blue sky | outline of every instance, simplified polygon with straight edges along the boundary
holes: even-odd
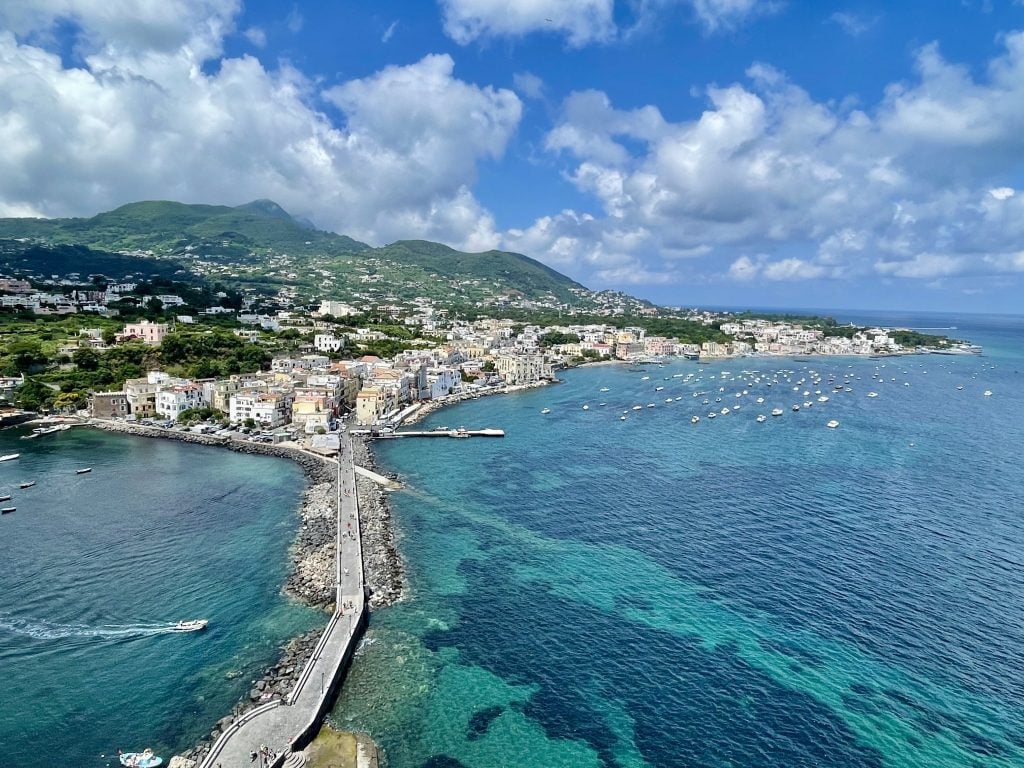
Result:
[[[419,236],[474,250],[501,248],[527,253],[595,288],[615,287],[668,304],[1024,311],[1024,5],[1018,0],[843,3],[749,0],[334,0],[296,3],[214,0],[23,0],[0,8],[0,215],[88,215],[140,198],[235,204],[265,196],[327,228],[377,244]]]

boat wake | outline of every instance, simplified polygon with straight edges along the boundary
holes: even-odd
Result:
[[[177,633],[181,631],[176,624],[142,624],[89,626],[85,625],[61,624],[34,620],[0,617],[0,633],[9,633],[41,640],[53,640],[73,638],[128,638],[154,636],[162,634]]]

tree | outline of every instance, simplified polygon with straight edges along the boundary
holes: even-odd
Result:
[[[102,335],[103,342],[107,345],[110,346],[114,344],[116,340],[116,331],[112,328],[107,328],[103,330]]]
[[[73,352],[72,359],[77,368],[83,371],[95,371],[99,368],[100,357],[96,351],[88,347],[80,347]]]
[[[8,353],[12,359],[14,366],[18,372],[27,372],[36,367],[44,364],[48,361],[40,343],[34,340],[19,340],[11,343],[8,348]]]

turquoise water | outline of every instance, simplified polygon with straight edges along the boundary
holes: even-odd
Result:
[[[566,372],[564,384],[529,393],[473,401],[434,415],[426,426],[504,427],[505,440],[399,441],[378,444],[379,461],[402,475],[409,489],[394,496],[412,588],[408,601],[376,613],[331,720],[338,726],[366,729],[385,747],[390,768],[524,766],[1024,766],[1024,545],[1024,317],[868,317],[856,320],[948,328],[987,347],[983,357],[922,356],[902,359],[741,360],[709,365],[681,362],[637,372],[606,366]],[[780,406],[785,414],[759,425],[754,416]],[[738,403],[742,409],[710,421],[707,412]],[[815,400],[815,406],[793,414],[790,405]],[[829,376],[853,391],[835,392]],[[831,399],[818,404],[816,388]]]
[[[236,454],[218,449],[76,429],[31,440],[19,440],[24,429],[0,431],[0,453],[21,452],[20,460],[0,464],[0,494],[12,493],[16,511],[0,519],[0,665],[3,711],[0,721],[1,765],[23,768],[49,768],[54,765],[105,766],[119,747],[129,751],[149,746],[166,757],[190,746],[227,713],[286,638],[324,622],[321,616],[290,602],[279,593],[288,567],[287,550],[297,528],[302,475],[291,462]],[[206,632],[185,635],[166,631],[170,623],[190,618],[209,618]],[[76,468],[93,466],[92,474],[75,475]],[[33,480],[37,486],[20,491],[19,483]]]

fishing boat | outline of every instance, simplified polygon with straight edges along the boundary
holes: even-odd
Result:
[[[0,510],[0,514],[8,514],[13,512],[16,511],[16,507],[6,507],[1,509]]]
[[[0,457],[0,462],[3,462],[18,459],[21,455],[18,453],[11,454],[7,454]]]
[[[180,621],[175,624],[174,630],[180,632],[190,632],[204,630],[208,625],[208,620],[204,619],[194,620]]]
[[[5,495],[0,496],[0,502],[3,502],[11,500],[12,496],[9,494]]]
[[[88,468],[84,468],[76,470],[76,474],[82,475],[81,474],[91,473],[92,469],[91,467],[86,467]]]
[[[162,765],[163,761],[161,757],[155,755],[151,749],[147,748],[141,752],[131,752],[125,753],[119,751],[118,755],[120,764],[126,768],[156,768]]]
[[[29,482],[25,482],[20,484],[19,487],[22,489],[26,489],[32,487],[36,485],[36,481],[31,481]]]

